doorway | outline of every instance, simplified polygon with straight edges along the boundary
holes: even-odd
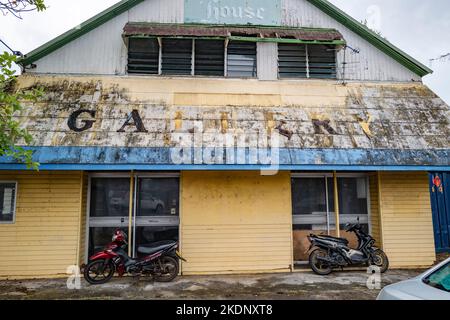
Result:
[[[439,253],[445,253],[450,252],[450,173],[430,173],[430,188],[434,233],[436,252]]]
[[[329,173],[318,174],[296,173],[291,175],[293,226],[293,240],[294,260],[295,264],[305,264],[308,260],[309,253],[307,252],[310,244],[307,238],[308,234],[320,234],[336,236],[337,234],[334,192],[335,188],[333,174]],[[344,229],[346,223],[355,223],[359,220],[362,227],[368,232],[370,232],[370,218],[368,176],[365,174],[337,174],[337,185],[339,208],[339,230],[340,236],[349,240],[350,247],[356,248],[358,244],[356,236],[351,233],[346,233]]]
[[[119,228],[127,233],[130,252],[133,257],[137,257],[137,247],[142,246],[147,246],[155,242],[166,240],[179,240],[179,173],[166,173],[162,174],[152,173],[145,173],[133,174],[125,173],[123,174],[90,174],[89,181],[88,214],[87,252],[89,256],[103,249],[106,244],[110,242],[114,231]]]

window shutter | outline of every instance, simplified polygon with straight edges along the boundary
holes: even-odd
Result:
[[[224,56],[225,44],[223,40],[195,40],[195,75],[212,76],[224,76]]]
[[[227,64],[227,75],[230,77],[244,77],[253,78],[257,76],[257,62],[256,58],[257,54],[257,47],[256,42],[235,41],[231,41],[228,45]]]
[[[192,39],[163,39],[162,44],[162,74],[167,75],[191,75],[192,67]]]
[[[307,58],[306,45],[296,44],[284,44],[280,43],[278,51],[279,59],[279,72],[280,78],[307,78]]]
[[[329,79],[336,79],[336,51],[334,46],[318,45],[308,45],[309,72],[310,78]]]
[[[159,64],[159,45],[157,39],[147,38],[129,38],[128,63],[128,73],[135,74],[158,74]]]
[[[287,44],[279,43],[279,74],[280,78],[307,78],[330,79],[336,79],[336,51],[334,46],[319,45],[291,44]]]

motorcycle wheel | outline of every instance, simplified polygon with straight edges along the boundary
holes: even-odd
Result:
[[[316,274],[321,275],[327,275],[331,273],[332,271],[332,267],[317,259],[319,257],[326,257],[329,255],[328,254],[325,250],[321,249],[314,249],[309,256],[309,263],[311,268]]]
[[[381,249],[377,249],[372,253],[371,260],[371,265],[374,265],[379,267],[381,273],[385,273],[388,270],[389,266],[389,261],[387,255]]]
[[[179,271],[179,265],[177,259],[174,258],[170,256],[165,256],[161,257],[159,262],[156,263],[163,265],[162,266],[161,274],[156,274],[154,277],[155,280],[161,282],[170,282],[174,280],[178,275]]]
[[[113,276],[115,272],[115,266],[113,262],[109,261],[103,269],[103,271],[100,270],[105,263],[105,259],[96,260],[89,263],[84,269],[84,277],[87,282],[94,285],[103,284],[109,281]]]

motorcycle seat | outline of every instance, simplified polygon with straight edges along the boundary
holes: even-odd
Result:
[[[344,238],[340,238],[326,235],[318,235],[317,238],[322,238],[322,239],[334,241],[342,243],[346,245],[348,245],[349,241],[348,240]]]
[[[174,246],[177,242],[172,240],[168,240],[166,241],[161,241],[149,244],[139,246],[137,250],[139,254],[140,253],[149,255],[168,248]]]

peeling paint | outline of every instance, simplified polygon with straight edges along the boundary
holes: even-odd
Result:
[[[426,87],[421,84],[373,84],[349,83],[345,87],[327,82],[254,82],[246,80],[164,80],[148,78],[86,77],[36,77],[26,76],[20,78],[18,85],[23,88],[44,87],[46,93],[39,101],[17,115],[23,126],[28,128],[34,138],[34,146],[149,148],[173,147],[175,144],[171,136],[175,132],[193,133],[193,128],[199,123],[208,131],[236,136],[250,131],[271,133],[275,129],[281,136],[280,147],[290,149],[430,150],[450,150],[450,109]],[[92,127],[77,133],[68,126],[69,116],[79,110],[95,111],[95,115],[87,113],[80,114],[76,121],[78,127],[82,126],[83,121],[92,121]],[[133,110],[137,111],[145,130],[135,133],[132,125],[124,132],[118,132],[126,122]],[[191,98],[174,102],[177,92],[186,97],[199,94],[210,98],[198,100]],[[264,97],[276,97],[276,104],[266,102],[261,105],[251,104],[262,101]],[[326,160],[318,158],[319,163]]]

